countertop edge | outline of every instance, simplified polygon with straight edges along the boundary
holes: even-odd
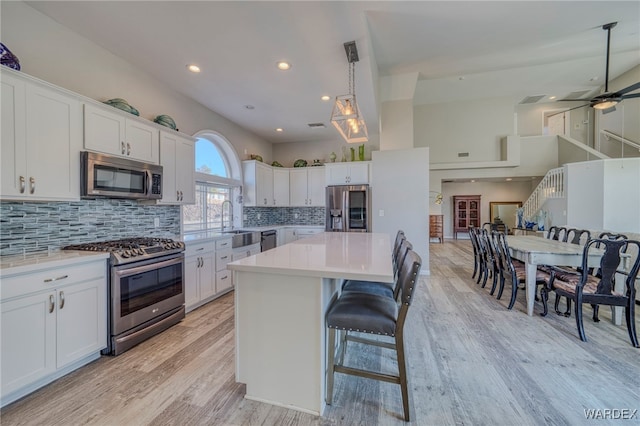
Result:
[[[97,253],[93,252],[61,252],[63,251],[50,254],[38,254],[23,256],[10,256],[0,259],[0,278],[3,279],[11,276],[34,272],[71,265],[75,265],[100,260],[107,260],[111,254],[102,252]]]

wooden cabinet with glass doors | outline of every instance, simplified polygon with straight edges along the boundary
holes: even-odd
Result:
[[[465,195],[463,196],[453,196],[454,215],[453,220],[453,230],[454,238],[456,239],[459,232],[467,233],[469,226],[480,227],[480,195]]]

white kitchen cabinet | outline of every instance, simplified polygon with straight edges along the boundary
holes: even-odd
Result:
[[[82,148],[82,112],[80,100],[26,76],[3,69],[1,73],[1,146],[0,150],[1,176],[0,197],[4,199],[50,201],[80,200],[80,179],[79,154]]]
[[[216,290],[217,294],[221,294],[232,288],[232,273],[227,268],[227,264],[232,261],[233,256],[232,243],[231,239],[225,239],[216,241]]]
[[[326,174],[326,185],[346,185],[369,184],[370,178],[370,162],[353,162],[351,163],[335,163],[325,164]]]
[[[273,194],[274,206],[279,207],[283,206],[285,207],[290,205],[290,172],[288,169],[278,168],[272,168],[273,178]]]
[[[324,227],[314,227],[312,228],[285,228],[284,233],[284,244],[285,244],[320,233],[324,232]]]
[[[287,244],[293,241],[297,240],[296,229],[286,228],[284,231],[284,244]]]
[[[40,269],[32,273],[3,276],[3,292],[0,306],[1,322],[1,373],[2,405],[9,403],[71,371],[99,357],[99,351],[107,346],[107,290],[106,265],[103,259],[83,264],[47,269]]]
[[[296,229],[296,236],[298,240],[301,239],[313,236],[314,235],[324,232],[324,228],[317,227],[319,228],[300,228]]]
[[[273,173],[272,167],[255,160],[243,161],[243,169],[244,183],[243,194],[245,206],[274,206],[274,200]]]
[[[248,246],[246,246],[233,249],[232,257],[232,261],[234,261],[248,257],[257,254],[261,252],[261,247],[259,243]]]
[[[290,169],[290,206],[303,206],[307,207],[312,206],[325,206],[325,172],[324,167],[311,167],[307,168]]]
[[[215,266],[216,262],[215,247],[215,242],[211,241],[193,243],[187,243],[185,258],[185,307],[188,312],[209,301],[216,293],[216,275]]]
[[[195,143],[194,139],[182,136],[178,134],[167,131],[160,131],[160,163],[163,167],[163,198],[157,203],[162,204],[195,204]]]
[[[127,117],[128,113],[120,111],[110,106],[100,106],[85,102],[84,111],[84,147],[89,150],[105,153],[131,159],[155,164],[159,164],[159,130],[152,125],[145,123],[140,119]]]

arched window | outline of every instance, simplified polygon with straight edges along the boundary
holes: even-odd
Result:
[[[195,147],[195,183],[196,201],[195,205],[186,205],[183,209],[183,227],[184,233],[206,231],[217,231],[233,226],[234,223],[238,224],[241,216],[240,205],[235,201],[239,198],[242,179],[241,169],[241,163],[233,147],[223,136],[216,132],[208,130],[199,132],[194,135],[197,139]]]

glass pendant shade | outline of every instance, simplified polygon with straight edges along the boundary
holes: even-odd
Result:
[[[331,120],[332,123],[347,143],[360,143],[368,141],[368,134],[366,125],[360,114],[356,99],[355,94],[341,95],[337,97],[332,111]]]

